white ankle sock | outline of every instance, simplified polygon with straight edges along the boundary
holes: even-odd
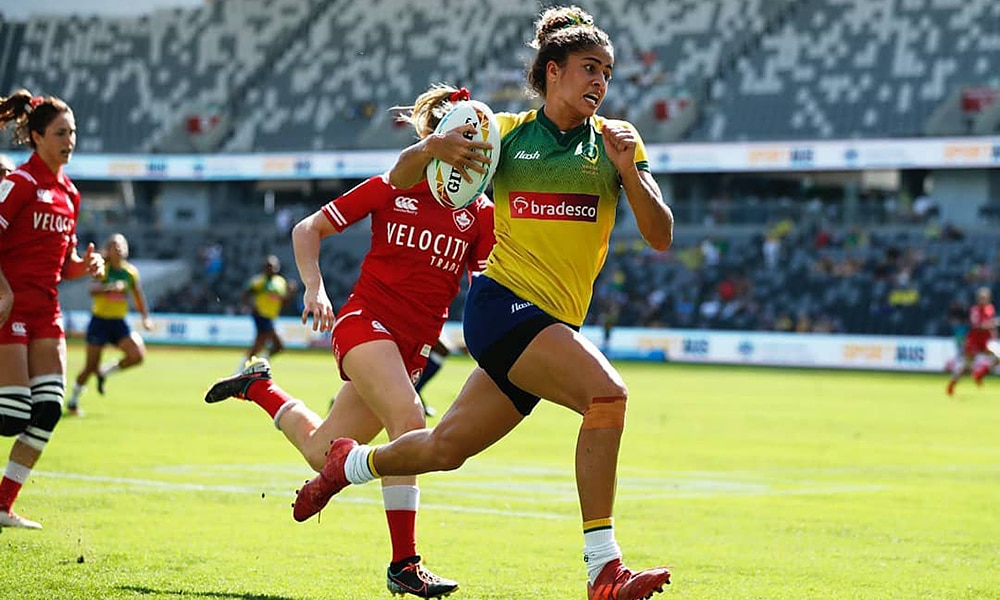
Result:
[[[359,445],[350,451],[345,462],[345,474],[347,479],[353,484],[361,484],[373,481],[376,477],[368,466],[369,455],[375,449],[367,445]]]
[[[589,580],[592,585],[603,568],[607,563],[622,556],[620,548],[615,539],[613,527],[584,533],[585,542],[584,555],[584,560],[587,566]]]

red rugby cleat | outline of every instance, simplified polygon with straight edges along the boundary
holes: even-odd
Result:
[[[665,568],[661,567],[644,570],[634,573],[623,565],[619,559],[615,559],[606,564],[592,586],[588,583],[588,600],[634,600],[651,598],[654,593],[663,592],[663,586],[670,583],[670,572]]]
[[[338,438],[332,443],[327,455],[324,467],[315,477],[305,483],[297,492],[296,500],[293,505],[293,516],[296,521],[302,522],[321,511],[333,496],[351,483],[346,479],[345,466],[346,459],[351,450],[359,445],[355,440],[347,438]]]

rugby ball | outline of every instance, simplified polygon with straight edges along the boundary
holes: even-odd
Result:
[[[477,199],[485,190],[495,173],[500,157],[500,136],[496,118],[491,109],[484,103],[473,100],[459,101],[442,119],[436,128],[435,133],[440,134],[469,123],[475,124],[476,132],[467,134],[469,140],[492,143],[493,149],[483,151],[489,160],[487,171],[483,174],[467,170],[473,181],[465,181],[460,170],[436,158],[432,158],[426,168],[426,176],[432,194],[439,204],[447,208],[456,209],[463,208]]]

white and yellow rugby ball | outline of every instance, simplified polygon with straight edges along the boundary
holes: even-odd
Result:
[[[472,181],[466,181],[455,167],[433,157],[426,167],[426,176],[432,193],[437,202],[446,208],[457,209],[465,207],[477,199],[485,190],[495,173],[500,157],[500,136],[496,118],[491,109],[484,103],[474,100],[460,101],[444,116],[436,128],[434,133],[442,133],[469,123],[475,124],[476,132],[466,135],[471,140],[492,143],[493,149],[483,151],[489,160],[487,171],[483,174],[467,169]]]

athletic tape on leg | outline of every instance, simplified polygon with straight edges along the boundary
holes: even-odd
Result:
[[[584,412],[582,430],[601,429],[624,429],[627,397],[622,396],[613,397],[597,397],[592,400],[590,407]]]

